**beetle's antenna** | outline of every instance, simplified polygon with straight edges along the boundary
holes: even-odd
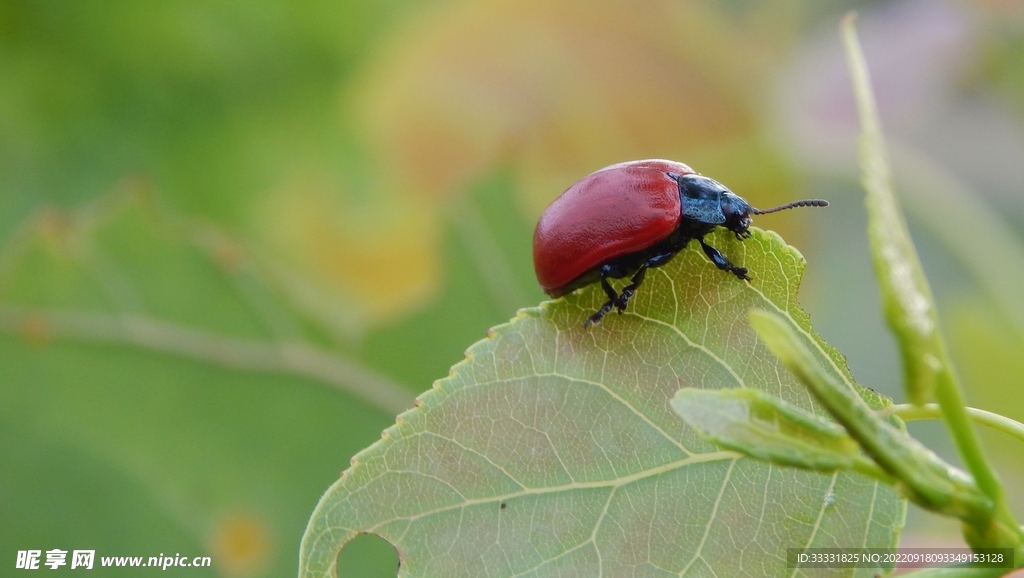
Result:
[[[814,207],[825,207],[829,205],[828,201],[820,199],[810,199],[806,200],[802,200],[771,208],[762,210],[751,207],[750,212],[754,214],[765,214],[793,208],[809,206]]]

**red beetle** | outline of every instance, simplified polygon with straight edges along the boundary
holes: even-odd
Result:
[[[825,200],[802,200],[766,210],[758,210],[714,180],[699,175],[682,163],[658,159],[627,162],[610,166],[588,175],[570,187],[550,204],[541,216],[534,235],[533,248],[535,269],[539,283],[549,296],[558,297],[598,281],[610,299],[583,324],[597,324],[614,306],[621,313],[643,280],[647,269],[664,265],[692,239],[697,239],[708,257],[719,269],[733,273],[737,278],[749,281],[747,269],[733,265],[716,249],[705,242],[703,237],[719,226],[729,229],[741,240],[748,238],[752,214],[763,214],[801,206],[828,206]],[[632,276],[629,284],[618,294],[607,280]]]

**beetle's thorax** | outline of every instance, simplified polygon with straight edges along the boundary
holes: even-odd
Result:
[[[738,236],[745,237],[752,220],[750,206],[743,198],[733,193],[721,183],[707,177],[693,174],[680,176],[670,174],[679,184],[682,218],[712,227],[722,226],[733,232]]]

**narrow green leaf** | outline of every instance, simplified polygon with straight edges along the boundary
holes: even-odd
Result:
[[[991,527],[974,527],[966,536],[972,544],[994,546],[1012,546],[1024,553],[1024,537],[1006,501],[1004,491],[970,423],[955,374],[946,354],[934,301],[908,232],[902,212],[892,192],[891,171],[866,63],[854,29],[855,16],[852,12],[844,19],[842,29],[850,71],[861,122],[861,153],[862,179],[867,195],[869,233],[876,272],[881,288],[886,317],[901,349],[908,399],[916,405],[924,405],[934,396],[941,407],[959,454],[981,490],[993,504],[996,517],[987,519]]]
[[[696,243],[680,252],[670,263],[651,272],[623,315],[611,315],[587,330],[582,322],[607,299],[599,286],[590,286],[561,299],[525,311],[469,348],[466,357],[375,443],[354,458],[350,469],[327,491],[312,516],[302,543],[300,577],[332,577],[339,550],[358,533],[371,532],[388,540],[400,552],[402,577],[555,576],[646,576],[683,575],[754,576],[787,573],[785,551],[790,546],[894,546],[906,505],[886,484],[854,472],[783,468],[710,445],[679,419],[668,402],[681,388],[761,390],[823,420],[827,414],[756,338],[745,314],[752,307],[770,308],[784,316],[832,378],[877,410],[890,401],[854,383],[841,355],[816,336],[796,299],[804,259],[776,235],[753,229],[753,237],[741,242],[725,230],[706,237],[736,264],[750,269],[752,283],[741,282],[713,267]]]
[[[861,472],[888,481],[888,476],[862,454],[857,443],[840,426],[761,391],[749,389],[708,390],[685,388],[679,391],[671,402],[673,409],[704,438],[718,445],[755,458],[782,465],[825,471],[856,469]]]
[[[991,520],[993,505],[968,476],[944,462],[933,453],[914,439],[881,419],[862,400],[834,381],[822,368],[784,320],[772,313],[755,309],[750,312],[751,324],[768,347],[803,383],[881,468],[896,478],[897,484],[911,500],[925,508],[975,523]]]
[[[857,38],[851,15],[844,20],[842,29],[850,73],[861,123],[860,150],[861,178],[866,194],[868,217],[868,231],[875,270],[880,286],[886,319],[896,337],[901,351],[908,398],[915,404],[924,404],[930,400],[939,374],[947,362],[939,330],[934,300],[908,231],[902,210],[893,192],[890,165],[866,63]]]

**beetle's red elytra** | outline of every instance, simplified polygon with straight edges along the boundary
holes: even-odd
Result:
[[[540,286],[550,297],[558,297],[595,282],[599,282],[610,299],[585,322],[585,326],[597,323],[614,307],[621,313],[642,282],[647,269],[663,265],[695,238],[710,260],[720,269],[734,274],[738,279],[750,280],[747,269],[733,265],[716,249],[705,242],[703,237],[719,226],[729,229],[741,240],[748,238],[751,216],[804,206],[828,206],[827,201],[816,199],[798,201],[770,209],[758,210],[715,180],[696,174],[688,165],[672,161],[654,159],[619,163],[594,172],[569,187],[542,214],[534,234],[533,251],[535,269]],[[615,291],[607,280],[632,276],[630,282],[620,293]]]

